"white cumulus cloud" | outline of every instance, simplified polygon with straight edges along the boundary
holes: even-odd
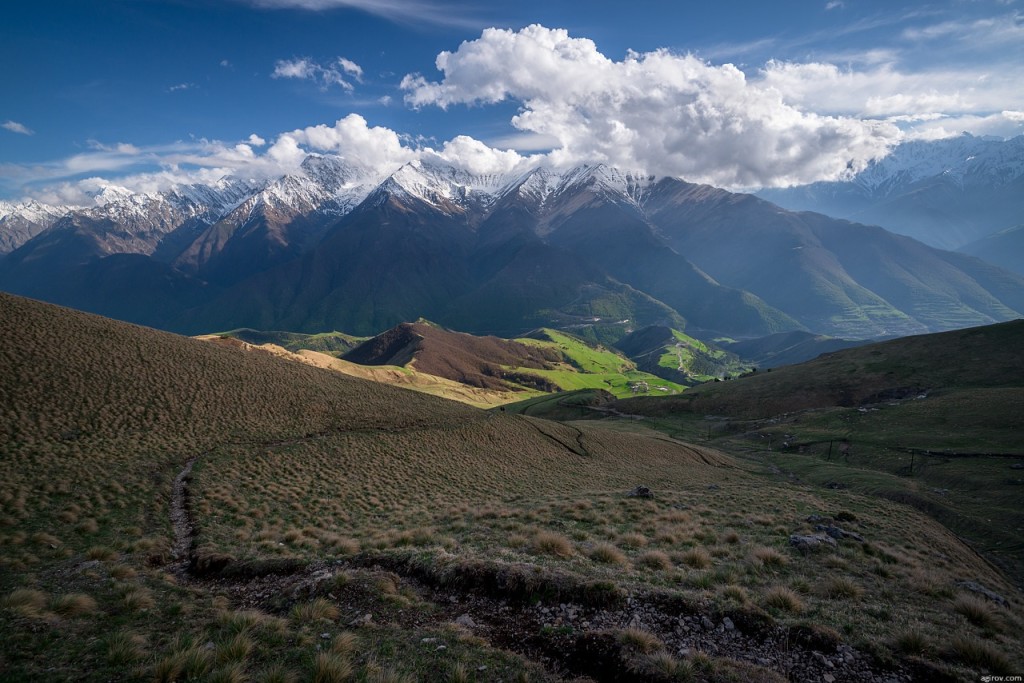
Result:
[[[714,66],[692,55],[678,55],[665,50],[628,54],[621,62],[607,58],[590,39],[571,37],[567,31],[533,25],[517,31],[488,28],[475,40],[465,42],[454,52],[441,52],[435,63],[444,78],[433,82],[420,75],[408,75],[402,81],[406,102],[415,107],[495,103],[510,100],[521,103],[521,111],[510,121],[517,129],[559,141],[547,158],[556,165],[596,162],[731,187],[793,184],[840,177],[886,154],[901,134],[891,123],[814,112],[788,102],[779,88],[749,78],[733,65]]]

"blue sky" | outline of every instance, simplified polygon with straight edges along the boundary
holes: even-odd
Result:
[[[1024,131],[1024,4],[1013,0],[956,0],[922,3],[809,0],[784,2],[522,1],[514,3],[370,0],[42,0],[5,7],[1,29],[0,198],[81,202],[83,193],[108,180],[143,189],[225,173],[274,174],[292,169],[300,151],[348,152],[381,169],[430,149],[451,163],[502,170],[537,162],[560,164],[600,161],[732,187],[789,184],[833,177],[878,157],[905,137],[938,137],[963,131],[1011,137]],[[434,63],[444,51],[452,53],[441,72]]]

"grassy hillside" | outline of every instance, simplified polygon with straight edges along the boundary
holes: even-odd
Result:
[[[751,375],[738,380],[709,384],[663,401],[628,400],[609,405],[617,411],[648,415],[646,423],[683,438],[699,439],[734,453],[752,453],[814,485],[846,488],[909,504],[940,520],[1024,585],[1024,518],[1020,507],[1024,454],[1019,436],[1024,432],[1024,368],[1019,361],[1024,344],[1024,321],[896,340],[832,353],[810,362]]]
[[[974,387],[1024,387],[1024,366],[1020,362],[1024,341],[1024,320],[1005,323],[929,335],[912,336],[827,354],[809,362],[751,374],[735,381],[704,384],[663,403],[644,405],[642,397],[623,410],[651,414],[667,414],[682,411],[704,414],[722,414],[737,417],[759,418],[808,409],[832,406],[858,406],[865,403],[879,403],[892,398],[915,397],[939,389],[947,390]]]
[[[666,379],[688,385],[709,381],[719,377],[737,374],[747,369],[736,355],[718,348],[711,348],[706,344],[677,330],[662,326],[650,326],[633,332],[616,343],[617,348],[636,363],[640,369]]]
[[[824,678],[960,677],[1020,671],[1021,595],[942,526],[898,504],[846,492],[780,482],[766,469],[632,425],[561,423],[476,409],[244,349],[182,338],[0,294],[0,478],[0,679],[9,680],[413,681],[426,680],[808,680]],[[804,556],[788,543],[791,533],[813,533],[810,514],[825,515],[864,536]],[[1003,595],[1007,605],[989,603],[955,582],[966,577]],[[637,483],[652,487],[655,498],[626,496]]]
[[[281,331],[263,331],[246,328],[241,328],[222,333],[220,335],[239,339],[250,344],[257,345],[273,344],[292,352],[308,350],[335,356],[340,356],[363,342],[368,338],[349,335],[338,331],[313,334],[309,334]]]
[[[573,335],[548,328],[543,328],[515,341],[540,348],[555,350],[563,356],[564,362],[550,369],[530,369],[523,373],[541,377],[563,391],[574,391],[584,389],[601,389],[621,397],[643,394],[661,396],[679,393],[684,390],[684,386],[638,369],[635,363],[613,350],[597,344],[593,345]]]
[[[489,336],[479,336],[447,330],[429,322],[422,321],[415,323],[404,323],[364,342],[344,355],[342,360],[368,367],[386,366],[413,371],[424,381],[408,382],[410,374],[380,373],[360,376],[419,389],[429,387],[429,392],[458,400],[469,398],[471,404],[485,406],[522,400],[538,394],[585,389],[604,389],[618,396],[630,396],[638,394],[669,395],[683,390],[683,386],[637,369],[636,364],[615,351],[567,333],[545,328],[534,331],[530,336],[512,340]],[[480,392],[450,391],[453,382]],[[351,374],[360,374],[344,366],[333,363],[332,368]]]

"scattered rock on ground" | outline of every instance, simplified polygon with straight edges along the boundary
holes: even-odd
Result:
[[[855,532],[848,531],[840,527],[831,525],[818,524],[815,528],[816,531],[823,532],[830,537],[838,540],[849,539],[859,542],[864,542],[864,537]]]
[[[830,547],[835,547],[837,544],[835,539],[827,535],[822,535],[818,534],[812,535],[808,535],[792,534],[789,540],[790,544],[799,550],[803,555]]]
[[[1002,606],[1006,606],[1008,603],[1006,599],[999,594],[976,582],[967,580],[960,580],[955,582],[957,586],[966,590],[977,593],[993,601]]]
[[[627,497],[654,498],[654,494],[648,486],[639,485],[627,493]]]

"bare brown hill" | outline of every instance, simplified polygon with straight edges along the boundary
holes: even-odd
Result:
[[[403,323],[372,338],[344,355],[344,360],[364,365],[390,365],[414,367],[417,371],[486,389],[508,390],[518,389],[503,379],[509,373],[501,366],[538,369],[550,369],[563,359],[556,350],[536,347],[492,336],[479,336],[449,331],[430,323],[421,321],[414,323]],[[541,389],[555,391],[557,386],[537,386]],[[535,377],[530,380],[544,382]]]

